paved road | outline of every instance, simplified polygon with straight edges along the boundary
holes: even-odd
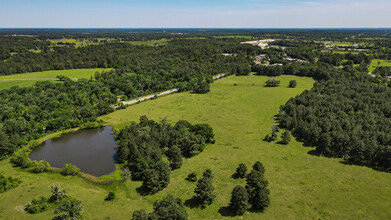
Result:
[[[137,102],[147,100],[152,98],[156,96],[158,97],[160,96],[169,94],[174,93],[178,91],[178,89],[174,89],[166,91],[156,94],[157,95],[151,95],[139,98],[129,101],[123,101],[122,103],[126,105],[131,105],[137,103]]]
[[[174,89],[166,91],[156,94],[157,95],[151,95],[139,98],[129,101],[123,101],[121,102],[125,105],[130,105],[146,100],[150,99],[156,96],[157,97],[161,96],[166,95],[177,92],[179,90],[177,89]],[[214,76],[213,79],[218,79],[223,77],[227,74],[221,74]]]

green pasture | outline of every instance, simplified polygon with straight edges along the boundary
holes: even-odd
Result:
[[[53,80],[57,81],[59,79],[55,78],[59,75],[62,75],[70,78],[76,80],[82,78],[90,79],[96,72],[101,72],[105,70],[112,70],[110,69],[97,68],[95,69],[82,69],[60,70],[55,70],[39,72],[28,73],[20,74],[16,74],[4,76],[0,76],[0,90],[10,88],[13,86],[17,86],[24,87],[31,86],[36,83],[34,82],[48,80]]]
[[[19,188],[0,194],[0,219],[51,219],[54,215],[54,210],[34,215],[30,215],[18,210],[34,198],[40,196],[48,196],[50,193],[49,184],[59,184],[71,195],[83,201],[85,219],[130,219],[133,211],[139,209],[152,210],[153,202],[170,193],[184,201],[192,198],[195,184],[185,181],[187,175],[194,171],[200,176],[205,169],[210,168],[214,175],[215,192],[217,196],[214,203],[204,209],[196,208],[186,208],[190,219],[219,219],[226,218],[220,208],[228,206],[232,189],[237,185],[246,185],[244,180],[236,180],[231,177],[239,163],[245,163],[249,167],[258,160],[264,164],[271,194],[271,203],[264,213],[247,212],[244,216],[233,219],[390,219],[391,187],[391,174],[376,171],[370,168],[343,164],[341,160],[314,156],[309,153],[314,149],[294,140],[287,146],[262,141],[263,137],[269,132],[272,124],[276,124],[274,116],[278,113],[279,106],[283,104],[289,99],[312,87],[314,80],[309,78],[292,76],[280,76],[281,86],[274,88],[263,87],[268,77],[254,76],[232,76],[218,80],[211,85],[211,92],[203,95],[187,92],[174,94],[143,102],[100,118],[117,129],[123,128],[133,121],[138,121],[140,116],[145,115],[154,120],[165,118],[171,123],[184,119],[194,123],[208,123],[214,128],[216,143],[212,145],[207,145],[203,153],[189,159],[185,159],[182,168],[172,172],[169,186],[158,194],[142,197],[135,191],[142,183],[128,180],[124,182],[105,187],[95,185],[79,177],[64,177],[56,173],[33,174],[11,166],[7,160],[0,161],[0,173],[20,178],[23,182]],[[103,202],[109,188],[117,193],[117,199],[112,202]],[[287,88],[289,81],[295,79],[299,85],[295,88]]]

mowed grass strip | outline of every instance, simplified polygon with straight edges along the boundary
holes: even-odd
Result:
[[[57,81],[57,76],[62,75],[70,78],[74,80],[81,79],[81,78],[90,79],[96,72],[109,71],[112,69],[95,68],[97,69],[82,69],[60,70],[55,70],[39,72],[28,73],[20,74],[16,74],[4,76],[0,76],[0,89],[7,89],[13,87],[11,86],[16,86],[25,87],[34,85],[37,81],[53,80]]]
[[[239,77],[231,76],[214,82],[211,86],[211,92],[203,95],[187,93],[179,93],[140,103],[100,118],[117,128],[122,128],[143,115],[155,120],[166,117],[171,124],[182,119],[195,123],[207,123],[214,127],[216,144],[207,146],[204,152],[190,159],[185,160],[181,169],[172,172],[170,185],[161,192],[151,196],[142,197],[135,191],[142,183],[128,180],[124,183],[111,186],[110,189],[116,191],[118,199],[112,202],[103,202],[104,198],[107,193],[106,188],[96,186],[77,177],[63,177],[58,174],[32,174],[13,167],[6,161],[0,161],[0,172],[21,178],[23,182],[20,187],[0,195],[0,219],[48,219],[54,216],[53,209],[37,215],[28,215],[14,208],[25,204],[35,197],[50,195],[49,185],[53,183],[60,184],[71,195],[83,201],[84,214],[87,219],[130,219],[133,211],[139,209],[151,211],[153,202],[170,193],[184,201],[192,198],[195,184],[185,181],[186,176],[194,170],[200,177],[205,169],[209,168],[213,170],[216,201],[205,209],[187,209],[190,219],[217,219],[226,218],[219,213],[219,209],[228,205],[232,189],[239,184],[244,186],[246,181],[232,179],[231,177],[239,163],[246,163],[249,168],[257,160],[262,161],[266,168],[266,177],[269,181],[271,193],[271,205],[264,213],[246,213],[242,219],[390,219],[391,174],[378,172],[369,168],[342,164],[340,159],[333,159],[313,156],[307,153],[314,148],[305,147],[294,140],[287,146],[262,141],[263,137],[268,133],[280,106],[289,99],[312,87],[314,81],[309,78],[290,76],[277,77],[281,82],[281,87],[273,88],[263,87],[267,77],[259,76]],[[289,81],[294,79],[299,83],[296,89],[287,88]]]

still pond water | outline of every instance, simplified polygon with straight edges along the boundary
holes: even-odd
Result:
[[[114,171],[115,169],[116,142],[111,127],[103,127],[105,128],[88,129],[66,134],[58,138],[52,139],[47,141],[30,153],[30,160],[45,160],[49,162],[52,167],[62,168],[65,164],[70,163],[80,168],[82,172],[90,174],[94,176],[100,176],[108,174]]]

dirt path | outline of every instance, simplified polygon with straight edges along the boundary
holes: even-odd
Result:
[[[133,100],[127,101],[123,101],[121,102],[125,105],[130,105],[146,100],[156,97],[157,97],[174,93],[178,91],[178,89],[171,89],[173,90],[169,90],[153,95],[151,95],[147,96],[138,98]],[[219,74],[213,77],[214,80],[219,79],[225,76],[226,74],[222,73],[224,74]]]

